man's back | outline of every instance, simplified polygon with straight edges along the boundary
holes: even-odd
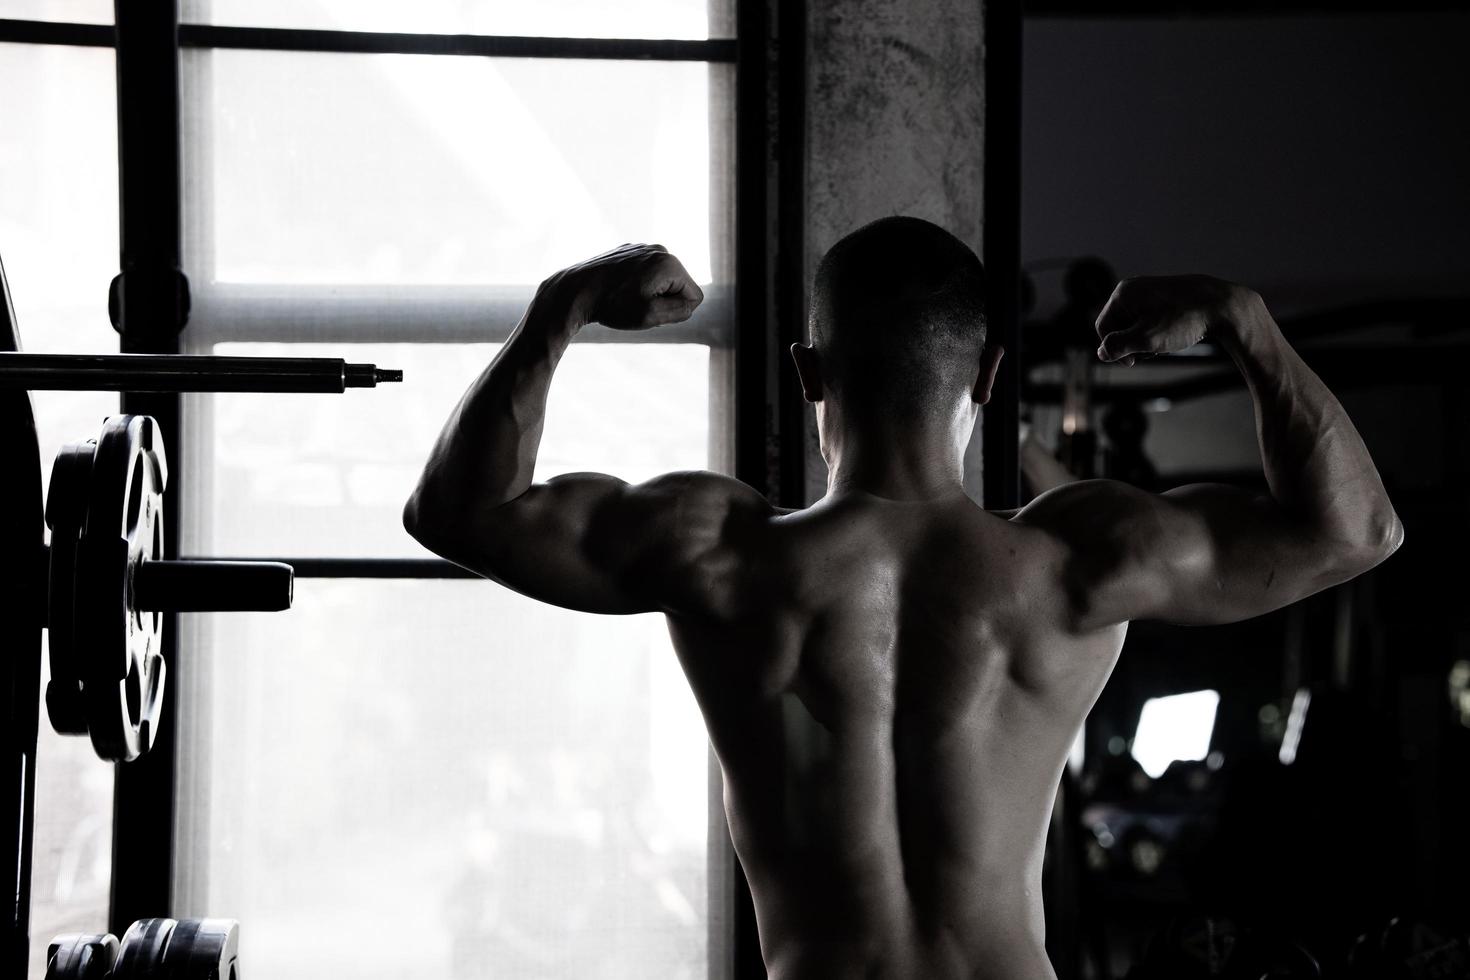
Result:
[[[1264,614],[1367,571],[1397,550],[1404,533],[1366,449],[1341,406],[1292,349],[1254,292],[1204,276],[1121,282],[1099,318],[1100,359],[1117,364],[1193,346],[1208,332],[1239,368],[1255,403],[1267,493],[1204,483],[1157,495],[1111,481],[1083,481],[1046,492],[1009,522],[975,508],[961,493],[962,456],[1004,351],[984,346],[983,268],[962,242],[918,219],[889,218],[860,229],[826,253],[814,283],[813,342],[791,350],[804,394],[815,406],[830,493],[810,510],[779,515],[755,489],[715,473],[671,473],[637,485],[590,472],[532,481],[552,372],[576,332],[589,321],[638,330],[688,318],[703,296],[684,268],[660,246],[623,245],[544,281],[517,330],[448,419],[404,514],[406,528],[436,552],[524,594],[569,608],[601,613],[664,612],[724,769],[731,834],[755,896],[763,956],[774,977],[1048,978],[1039,887],[1045,828],[1066,750],[1111,670],[1130,620],[1222,624]]]
[[[720,584],[715,617],[670,615],[671,630],[724,770],[731,834],[753,889],[765,958],[773,976],[1049,977],[1039,888],[1045,833],[1060,773],[1072,740],[1115,663],[1125,630],[1119,626],[1077,635],[1063,580],[1065,558],[1060,543],[1043,531],[985,513],[960,494],[935,501],[893,501],[859,493],[825,499],[809,510],[772,517],[753,516],[731,538],[733,574]]]

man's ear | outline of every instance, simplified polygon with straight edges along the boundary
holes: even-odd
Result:
[[[981,354],[977,379],[972,392],[972,400],[982,406],[988,404],[1001,360],[1006,352],[1002,346],[985,346]]]
[[[802,388],[804,400],[812,404],[823,400],[823,387],[821,377],[819,355],[813,346],[793,343],[790,350]]]

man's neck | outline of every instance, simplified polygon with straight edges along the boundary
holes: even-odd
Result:
[[[963,493],[963,452],[957,450],[948,434],[941,437],[918,431],[911,431],[905,435],[882,439],[849,435],[827,452],[829,469],[827,485],[827,496],[861,493],[892,500],[931,500]]]

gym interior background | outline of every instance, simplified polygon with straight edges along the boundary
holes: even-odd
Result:
[[[594,468],[635,480],[670,468],[721,468],[794,505],[821,495],[822,468],[782,349],[804,329],[804,285],[818,255],[852,226],[897,211],[937,220],[983,252],[996,290],[993,326],[1020,351],[972,445],[973,495],[1004,507],[1065,467],[1158,488],[1198,479],[1261,482],[1248,399],[1209,352],[1127,370],[1087,365],[1091,320],[1116,275],[1204,271],[1255,286],[1361,428],[1407,528],[1406,548],[1375,573],[1274,615],[1224,629],[1136,625],[1065,778],[1048,853],[1049,947],[1061,978],[1123,977],[1138,952],[1193,912],[1273,931],[1341,970],[1354,941],[1401,917],[1389,951],[1443,949],[1470,933],[1470,637],[1457,559],[1470,545],[1470,417],[1461,391],[1470,362],[1470,17],[1455,3],[1075,2],[663,0],[503,3],[177,0],[0,0],[0,246],[26,351],[322,356],[401,367],[404,384],[341,394],[123,394],[121,408],[158,417],[169,450],[169,553],[287,561],[298,577],[291,611],[170,616],[168,698],[154,751],[114,766],[41,720],[36,753],[29,976],[42,977],[52,934],[121,932],[141,916],[238,918],[242,963],[271,977],[739,977],[764,975],[700,722],[657,617],[591,617],[542,607],[428,558],[401,530],[397,512],[450,404],[508,333],[538,280],[621,240],[662,240],[707,287],[709,301],[690,324],[645,335],[587,332],[563,362],[537,475]],[[33,391],[42,463],[120,410],[117,392]],[[181,269],[190,303],[152,294],[109,322],[109,282]]]

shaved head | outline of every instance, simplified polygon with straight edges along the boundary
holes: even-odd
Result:
[[[812,342],[822,356],[824,381],[849,406],[863,406],[904,418],[922,416],[954,396],[957,388],[973,386],[986,333],[985,278],[982,262],[966,244],[937,225],[917,218],[897,216],[876,220],[844,237],[825,254],[818,268],[813,289],[811,319]]]

